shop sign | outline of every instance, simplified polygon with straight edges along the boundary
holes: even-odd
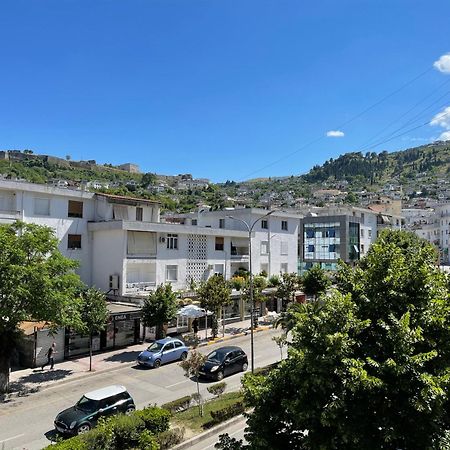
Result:
[[[119,320],[127,320],[131,317],[130,316],[129,314],[119,314],[114,316],[114,320],[118,321]]]

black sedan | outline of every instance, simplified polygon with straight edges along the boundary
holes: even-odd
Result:
[[[208,355],[205,363],[201,368],[199,372],[200,376],[213,379],[220,381],[225,376],[241,371],[246,371],[248,367],[248,359],[246,354],[240,347],[234,346],[228,346],[226,347],[222,347],[212,352]]]

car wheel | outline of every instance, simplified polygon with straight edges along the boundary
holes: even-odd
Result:
[[[248,368],[248,363],[243,363],[242,367],[242,371],[245,372]]]
[[[125,411],[125,414],[128,415],[129,415],[135,411],[135,406],[128,406]]]
[[[84,434],[90,431],[91,427],[89,423],[85,423],[81,425],[77,428],[77,434]]]
[[[217,380],[217,381],[221,381],[224,377],[224,375],[222,371],[218,371],[216,376]]]
[[[161,362],[158,358],[157,361],[156,359],[153,365],[154,368],[159,368],[161,364]]]
[[[187,354],[188,356],[187,352],[183,352],[181,355],[180,360],[183,361],[187,359]]]

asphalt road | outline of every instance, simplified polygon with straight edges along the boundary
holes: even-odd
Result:
[[[112,384],[121,384],[125,386],[133,397],[138,408],[142,408],[150,404],[161,404],[194,393],[196,389],[195,381],[185,377],[183,371],[175,362],[156,369],[143,369],[138,366],[123,365],[125,367],[116,370],[73,380],[69,380],[23,398],[16,399],[10,403],[0,405],[0,450],[16,449],[29,450],[41,449],[51,443],[50,438],[54,436],[53,421],[56,415],[62,410],[74,404],[85,393]],[[279,347],[271,340],[274,335],[280,334],[278,330],[269,330],[264,332],[255,334],[255,367],[262,367],[278,360],[280,356]],[[241,346],[247,354],[250,361],[250,335],[231,340],[226,344]],[[241,373],[226,378],[227,391],[239,389]],[[200,384],[200,389],[202,396],[209,397],[206,388],[211,383],[205,382]],[[225,343],[199,348],[204,353],[208,353],[215,348],[225,345]]]

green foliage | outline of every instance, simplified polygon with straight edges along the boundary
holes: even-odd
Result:
[[[142,309],[142,319],[144,324],[149,327],[156,327],[156,339],[163,338],[165,336],[163,325],[171,320],[176,316],[177,310],[176,294],[172,290],[172,286],[169,284],[158,286],[156,290],[150,294],[148,298],[144,302]]]
[[[223,394],[226,388],[226,384],[225,382],[221,382],[207,387],[207,391],[211,394],[216,396],[219,397]]]
[[[137,446],[139,442],[141,433],[146,429],[146,424],[138,414],[134,413],[129,415],[120,415],[116,417],[110,422],[107,424],[111,427],[113,435],[114,448],[120,449],[129,448],[133,448]]]
[[[81,322],[79,310],[79,300],[77,296],[82,284],[78,276],[74,273],[77,263],[63,256],[58,249],[58,241],[51,228],[33,224],[26,224],[22,222],[16,222],[10,225],[0,225],[0,318],[0,342],[13,344],[12,340],[17,334],[18,325],[23,321],[33,319],[43,321],[48,321],[53,329],[63,326],[79,326]],[[7,347],[1,344],[0,357],[0,366],[4,382],[0,384],[0,392],[8,390],[9,366],[10,353],[15,346]]]
[[[268,282],[268,286],[271,287],[275,287],[279,286],[280,282],[280,277],[277,275],[271,275],[269,278]]]
[[[245,407],[243,402],[238,402],[234,403],[223,408],[215,411],[211,411],[211,415],[212,419],[204,424],[203,428],[207,429],[212,427],[231,418],[243,413],[245,411]]]
[[[161,408],[165,409],[171,412],[172,413],[183,411],[189,408],[191,401],[191,396],[189,395],[190,396],[185,396],[170,402],[161,405]]]
[[[167,407],[163,408],[164,407],[149,406],[141,410],[135,412],[134,414],[142,420],[144,424],[146,429],[156,434],[165,431],[169,428],[169,423],[171,415]]]
[[[163,432],[157,435],[157,441],[160,447],[160,450],[165,450],[169,449],[182,442],[184,437],[185,431],[184,427],[176,427]]]
[[[316,297],[324,293],[331,284],[331,281],[323,269],[316,263],[313,267],[306,272],[303,278],[303,289],[306,295],[311,295]]]
[[[82,325],[79,331],[86,334],[92,334],[101,331],[105,328],[109,314],[105,294],[95,288],[90,288],[83,292],[82,291],[80,308]]]
[[[340,291],[334,291],[318,308],[308,307],[298,313],[288,358],[264,378],[245,375],[245,400],[255,409],[249,417],[246,438],[250,449],[283,448],[310,449],[441,449],[450,429],[449,376],[450,356],[450,306],[447,279],[435,266],[436,254],[433,247],[409,233],[389,231],[383,232],[357,268],[344,267],[337,278]]]
[[[302,284],[302,280],[300,276],[294,273],[283,273],[278,279],[278,284],[274,285],[277,286],[276,297],[282,300],[284,309],[287,305],[287,304],[293,300],[293,296],[296,290],[300,289]]]

